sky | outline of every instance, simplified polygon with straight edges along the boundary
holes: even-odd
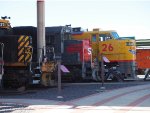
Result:
[[[82,27],[83,29],[87,29],[91,30],[94,28],[99,28],[103,30],[115,30],[118,32],[119,36],[135,36],[136,39],[150,39],[150,0],[45,0],[45,26],[61,26],[71,24],[72,27]],[[0,16],[8,16],[12,18],[10,20],[12,27],[19,26],[37,26],[37,0],[0,0]]]

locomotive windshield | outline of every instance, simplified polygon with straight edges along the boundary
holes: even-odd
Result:
[[[119,37],[118,33],[116,32],[111,32],[111,36],[112,35],[114,39],[118,39]]]
[[[4,22],[0,22],[0,28],[10,28],[10,23]]]
[[[105,41],[111,39],[112,39],[112,35],[111,37],[110,34],[106,33],[108,34],[100,34],[99,37],[99,41]]]
[[[111,39],[118,39],[119,37],[118,33],[116,32],[111,32],[107,33],[101,34],[99,36],[100,41],[105,41]]]
[[[5,23],[1,22],[0,23],[0,27],[6,26],[5,25]]]

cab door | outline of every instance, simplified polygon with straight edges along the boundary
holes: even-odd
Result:
[[[92,60],[96,59],[97,57],[98,59],[99,47],[99,42],[98,44],[99,40],[99,36],[98,33],[95,33],[91,34],[91,39],[92,53]]]

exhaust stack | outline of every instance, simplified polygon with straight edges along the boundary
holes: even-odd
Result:
[[[42,49],[43,47],[44,50],[44,56],[45,54],[45,48],[46,44],[45,39],[45,1],[43,0],[37,0],[37,59],[39,59],[40,58],[42,54],[41,55]]]

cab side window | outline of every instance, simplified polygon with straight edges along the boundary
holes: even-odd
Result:
[[[96,35],[94,35],[96,34],[92,35],[92,42],[96,42]]]
[[[0,23],[1,28],[2,27],[6,25],[4,23]]]
[[[112,39],[112,37],[108,34],[100,34],[99,37],[99,41],[104,41]]]

